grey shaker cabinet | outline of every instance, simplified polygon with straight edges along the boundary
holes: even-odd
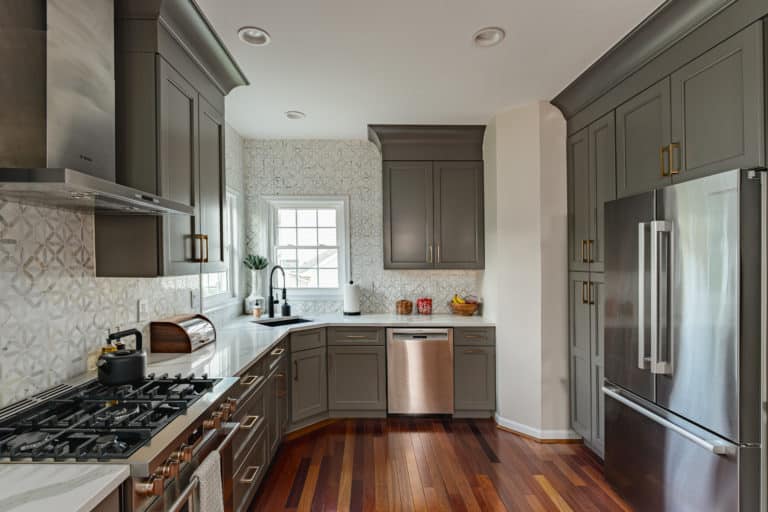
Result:
[[[328,350],[328,392],[329,410],[334,411],[386,411],[387,407],[386,362],[386,350],[384,346],[330,346]]]
[[[569,284],[569,304],[570,310],[569,341],[571,413],[571,426],[584,440],[587,445],[602,456],[604,443],[603,431],[604,417],[602,386],[604,374],[603,343],[603,292],[604,274],[591,274],[580,272],[570,273]]]
[[[327,412],[328,406],[326,360],[326,347],[321,347],[292,353],[291,358],[291,422],[295,424],[312,417]]]
[[[456,412],[469,411],[479,411],[491,414],[496,408],[496,397],[495,346],[464,346],[456,345],[454,349],[454,405]]]
[[[588,129],[586,128],[567,138],[568,203],[569,233],[568,247],[569,251],[569,269],[574,270],[588,271],[587,247],[590,236],[590,205],[589,150]]]
[[[199,181],[199,203],[200,231],[205,237],[202,241],[203,256],[202,271],[206,273],[226,270],[224,234],[224,213],[226,193],[225,172],[225,126],[223,116],[200,94],[199,99]]]
[[[616,198],[616,160],[615,127],[614,113],[611,112],[590,125],[588,129],[589,163],[589,191],[590,197],[589,204],[590,208],[589,217],[589,237],[587,247],[587,256],[590,272],[602,272],[604,268],[604,216],[603,212],[605,203]]]
[[[660,188],[671,183],[668,154],[663,153],[669,150],[671,138],[670,89],[670,78],[665,78],[623,104],[616,109],[617,185],[617,197],[624,197]]]
[[[433,168],[435,223],[434,228],[435,268],[464,269],[484,268],[484,217],[483,162],[473,161],[453,161],[451,162],[434,162]]]
[[[384,184],[384,267],[390,269],[424,269],[433,267],[434,259],[433,231],[434,227],[433,192],[433,163],[428,161],[415,162],[384,162],[383,170]]]
[[[763,33],[761,22],[757,22],[710,50],[673,73],[671,78],[672,140],[671,152],[673,181],[677,182],[735,168],[749,168],[765,165],[765,153]]]

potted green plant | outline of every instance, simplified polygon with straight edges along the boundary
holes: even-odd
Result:
[[[243,261],[244,266],[251,271],[251,291],[249,296],[245,300],[245,304],[246,312],[250,314],[254,306],[261,300],[263,303],[263,298],[260,294],[261,286],[261,277],[263,269],[268,268],[269,262],[267,258],[260,255],[248,254]]]

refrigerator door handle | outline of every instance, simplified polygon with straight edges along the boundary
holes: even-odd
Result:
[[[672,282],[674,235],[674,227],[672,223],[667,221],[652,221],[650,225],[651,283],[651,357],[651,374],[673,375],[673,355],[674,351],[671,324],[671,299],[670,286]],[[660,319],[660,265],[659,238],[661,233],[667,233],[668,239],[666,265],[666,273],[664,281],[664,308],[663,323]],[[662,323],[666,341],[665,345],[668,356],[666,359],[661,359],[660,334]]]
[[[644,370],[650,368],[650,358],[646,356],[645,347],[645,340],[646,336],[645,329],[645,281],[646,277],[645,270],[645,242],[648,223],[638,223],[638,320],[638,356],[637,365],[639,369]]]
[[[737,447],[730,443],[717,439],[705,439],[693,433],[658,415],[627,398],[621,395],[618,388],[604,386],[602,389],[604,394],[609,397],[667,429],[672,431],[714,454],[724,456],[737,454]]]

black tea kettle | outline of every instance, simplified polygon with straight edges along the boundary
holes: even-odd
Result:
[[[99,382],[105,385],[113,386],[134,383],[144,379],[146,368],[146,353],[142,351],[142,334],[135,328],[110,334],[107,339],[107,345],[128,336],[135,336],[136,342],[136,350],[124,349],[103,353],[97,363]]]

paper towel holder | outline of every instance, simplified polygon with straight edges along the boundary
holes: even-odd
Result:
[[[355,285],[353,280],[350,280],[348,284],[345,284],[343,295],[344,300],[343,309],[343,314],[346,316],[360,316],[360,294],[359,287]]]

